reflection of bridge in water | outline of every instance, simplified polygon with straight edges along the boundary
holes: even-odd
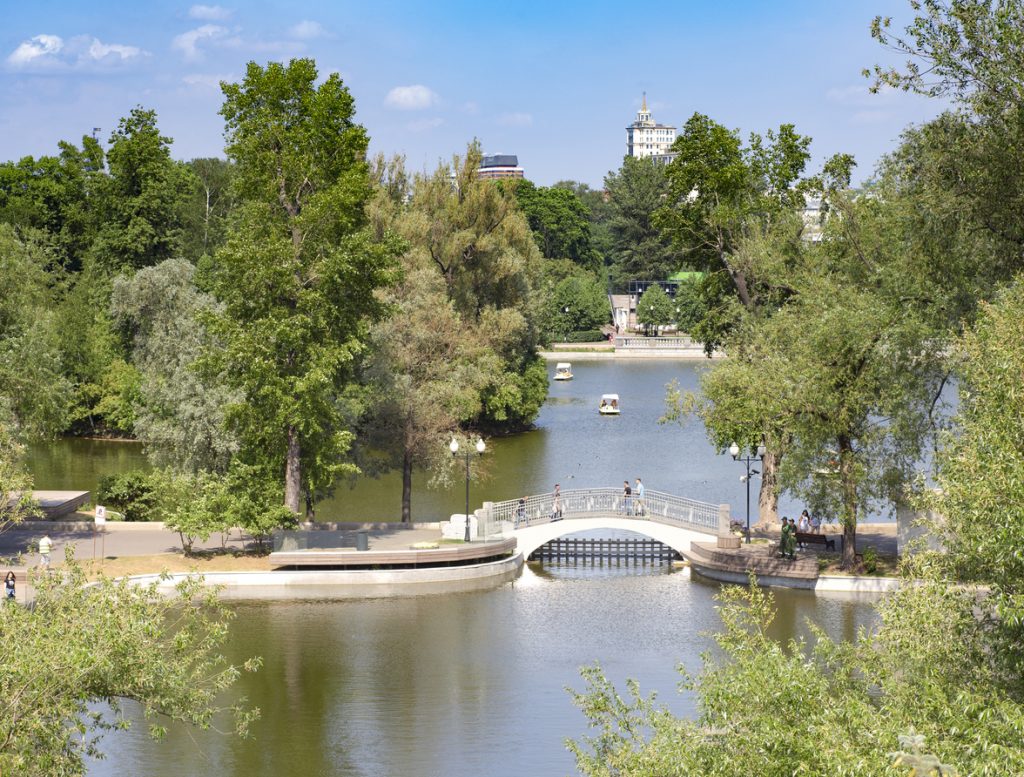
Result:
[[[476,513],[482,538],[516,537],[518,549],[525,559],[546,543],[568,534],[601,529],[630,530],[660,542],[681,554],[688,552],[692,542],[708,542],[728,534],[730,515],[728,505],[716,505],[656,491],[647,490],[642,500],[635,495],[627,499],[619,488],[596,488],[563,491],[557,499],[552,493],[498,502],[488,502]]]

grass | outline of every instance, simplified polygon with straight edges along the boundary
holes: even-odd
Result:
[[[109,577],[119,577],[131,575],[158,574],[162,572],[175,573],[198,573],[249,571],[269,571],[274,568],[267,555],[232,551],[199,551],[189,556],[179,553],[167,553],[137,556],[109,557],[102,559],[82,561],[90,577],[94,579],[101,573]]]

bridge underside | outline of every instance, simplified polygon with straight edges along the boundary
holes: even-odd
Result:
[[[657,540],[681,554],[689,552],[692,543],[713,541],[715,535],[682,528],[650,520],[610,515],[558,521],[538,524],[514,530],[511,534],[517,541],[517,547],[525,559],[546,543],[563,536],[585,531],[614,529],[633,532]]]

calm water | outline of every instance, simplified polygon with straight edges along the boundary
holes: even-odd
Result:
[[[675,378],[684,389],[697,390],[700,370],[707,369],[707,363],[664,360],[574,362],[574,381],[551,382],[549,398],[537,419],[535,431],[487,440],[488,451],[483,458],[487,476],[471,486],[471,505],[550,491],[558,481],[564,489],[618,485],[641,476],[647,488],[715,503],[731,503],[735,517],[744,518],[745,489],[738,479],[744,469],[727,455],[717,455],[706,440],[703,425],[696,418],[683,427],[656,423],[664,411],[665,386]],[[140,444],[83,440],[62,440],[31,449],[29,462],[39,489],[94,489],[100,475],[147,465]],[[333,497],[317,506],[318,520],[397,520],[401,510],[401,474],[391,473],[378,479],[363,478],[352,488],[346,483],[338,486]],[[458,476],[449,490],[429,490],[426,475],[415,475],[412,503],[414,521],[446,520],[453,513],[464,511],[464,480]],[[619,393],[623,412],[620,416],[600,416],[597,411],[601,393]],[[752,521],[756,521],[758,480],[751,483]],[[779,509],[791,513],[803,507],[783,498]]]
[[[564,740],[587,734],[585,719],[572,705],[564,687],[582,688],[578,668],[598,660],[617,684],[632,676],[680,715],[693,712],[692,700],[677,693],[677,663],[696,671],[700,653],[712,645],[703,632],[721,627],[712,599],[719,587],[662,566],[529,566],[517,582],[489,592],[417,598],[343,602],[279,602],[238,605],[227,654],[236,663],[255,653],[264,656],[264,669],[244,679],[239,690],[264,711],[251,740],[174,728],[163,743],[150,742],[143,723],[106,739],[107,760],[93,764],[91,777],[213,775],[238,776],[325,775],[349,777],[513,777],[575,774]],[[808,634],[806,619],[811,619],[834,637],[852,638],[858,626],[871,623],[874,613],[868,601],[779,590],[779,614],[772,633],[779,638]]]

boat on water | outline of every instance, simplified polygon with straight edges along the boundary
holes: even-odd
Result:
[[[620,414],[619,398],[617,394],[606,394],[602,395],[599,407],[599,413],[603,415],[616,415]]]
[[[571,363],[565,362],[560,362],[556,364],[554,379],[555,380],[559,381],[572,380],[573,378]]]

